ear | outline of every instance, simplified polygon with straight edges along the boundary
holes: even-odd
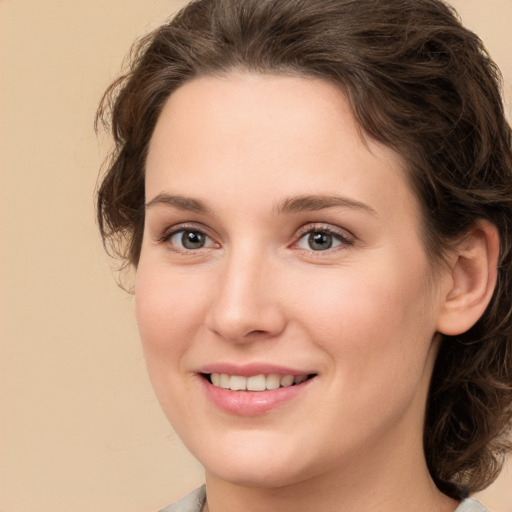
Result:
[[[447,279],[447,285],[443,291],[441,307],[438,318],[437,328],[438,332],[448,335],[456,335],[464,333],[472,327],[483,314],[491,299],[496,283],[499,252],[499,236],[497,228],[489,222],[482,220],[477,222],[470,232],[452,251]]]

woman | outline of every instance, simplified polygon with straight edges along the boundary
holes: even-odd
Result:
[[[476,35],[463,28],[451,8],[436,0],[198,0],[138,44],[130,71],[109,89],[98,116],[111,125],[117,146],[98,193],[98,211],[101,233],[137,271],[136,290],[137,317],[151,380],[163,409],[188,448],[205,467],[206,485],[165,511],[297,510],[302,511],[485,511],[467,495],[486,486],[498,475],[506,450],[512,400],[511,302],[512,154],[510,129],[504,117],[497,70]]]

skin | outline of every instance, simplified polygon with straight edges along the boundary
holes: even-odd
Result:
[[[146,173],[146,222],[136,283],[137,318],[151,380],[165,413],[189,449],[205,467],[209,510],[213,512],[281,510],[420,511],[453,511],[458,504],[436,490],[426,469],[422,445],[422,427],[429,382],[438,347],[438,323],[446,321],[446,300],[454,286],[452,271],[433,273],[420,236],[419,204],[411,189],[401,156],[367,137],[364,141],[344,96],[336,87],[319,79],[234,73],[223,77],[194,79],[171,95],[163,110],[150,143]],[[275,363],[316,375],[296,397],[264,414],[246,417],[219,410],[206,395],[199,368],[221,361],[237,364]],[[342,205],[296,202],[297,209],[280,211],[287,200],[308,195],[345,198]],[[335,231],[333,247],[322,251],[310,248],[308,232]],[[204,247],[184,249],[180,229],[207,234]],[[161,194],[185,199],[169,201]]]

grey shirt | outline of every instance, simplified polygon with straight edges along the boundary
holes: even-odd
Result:
[[[179,501],[164,508],[159,512],[201,512],[206,502],[206,492],[204,484],[203,486],[193,491]],[[490,512],[486,508],[477,501],[470,498],[463,500],[454,512]]]

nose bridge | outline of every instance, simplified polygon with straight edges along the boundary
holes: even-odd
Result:
[[[265,251],[249,243],[232,249],[226,256],[218,281],[218,291],[213,302],[210,319],[211,328],[222,337],[234,341],[243,341],[247,340],[256,333],[270,337],[277,335],[284,327],[284,320],[277,296],[271,282],[272,270],[272,260]]]

